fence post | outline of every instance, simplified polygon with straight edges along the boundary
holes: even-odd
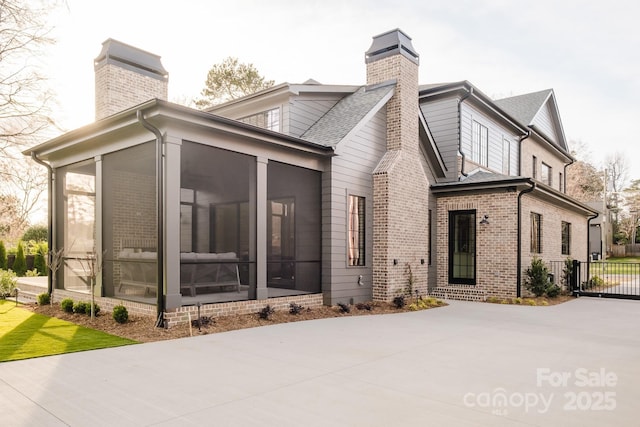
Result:
[[[572,270],[571,274],[570,281],[571,292],[574,293],[578,291],[579,290],[580,274],[580,262],[577,260],[573,260],[572,263]]]

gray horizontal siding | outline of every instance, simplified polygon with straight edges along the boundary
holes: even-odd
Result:
[[[517,175],[518,143],[519,135],[509,128],[486,114],[479,108],[469,103],[464,103],[461,110],[462,114],[461,132],[462,140],[461,146],[467,161],[471,161],[472,127],[472,121],[477,121],[488,128],[488,169],[497,173],[503,173],[503,165],[502,161],[503,153],[503,140],[506,139],[511,143],[510,158],[510,175]]]
[[[348,302],[353,298],[354,302],[364,301],[372,299],[373,206],[373,190],[372,171],[386,151],[386,115],[384,109],[379,112],[354,135],[349,140],[341,142],[338,147],[338,155],[332,158],[330,190],[326,192],[323,207],[323,289],[325,289],[326,303]],[[365,267],[347,267],[347,197],[351,194],[366,197],[366,258]],[[364,286],[358,285],[358,278],[362,274]]]
[[[458,98],[454,97],[435,101],[423,102],[420,107],[445,164],[447,168],[447,179],[453,179],[457,178],[457,158],[459,139],[458,110]]]

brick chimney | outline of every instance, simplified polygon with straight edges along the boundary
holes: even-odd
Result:
[[[395,79],[396,83],[395,94],[388,104],[387,109],[387,118],[389,125],[387,129],[387,149],[392,150],[403,148],[410,150],[417,155],[418,145],[418,98],[419,84],[418,80],[419,57],[412,45],[411,38],[399,29],[396,29],[374,37],[371,47],[365,54],[367,77],[367,84],[372,85]]]
[[[159,56],[142,50],[110,38],[103,43],[102,51],[94,61],[95,79],[95,119],[99,120],[154,98],[168,100],[168,73],[163,67]]]
[[[396,295],[406,293],[410,277],[412,281],[412,291],[425,295],[427,291],[428,228],[429,194],[429,182],[420,162],[421,155],[419,147],[419,88],[418,79],[419,57],[412,45],[410,37],[400,30],[396,29],[374,37],[370,48],[365,54],[367,73],[367,84],[372,85],[395,80],[395,91],[386,108],[386,143],[387,151],[373,171],[373,214],[374,218],[373,235],[373,300],[391,301]]]

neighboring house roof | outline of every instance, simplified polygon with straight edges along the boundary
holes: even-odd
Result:
[[[305,140],[330,147],[335,147],[343,140],[366,118],[378,111],[392,97],[395,86],[395,81],[369,87],[362,87],[354,93],[343,98],[314,124],[300,136]]]

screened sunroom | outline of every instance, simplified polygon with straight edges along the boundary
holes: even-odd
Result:
[[[95,275],[95,295],[159,306],[159,311],[189,305],[271,298],[321,292],[321,190],[323,169],[331,154],[330,149],[263,129],[161,101],[154,100],[44,143],[28,152],[51,166],[52,179],[53,248],[62,248],[64,261],[56,277],[55,288],[89,294]]]

